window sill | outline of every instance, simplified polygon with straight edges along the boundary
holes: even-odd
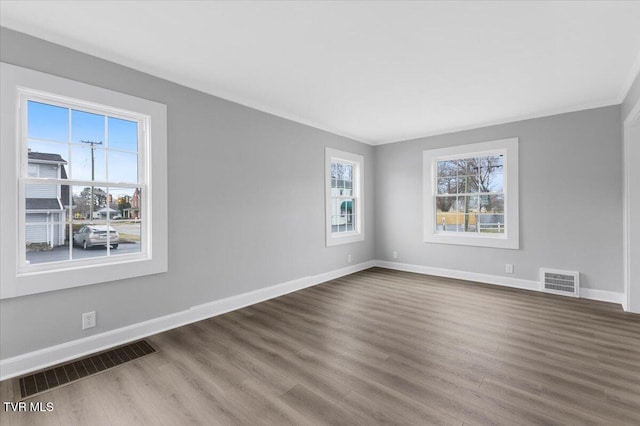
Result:
[[[424,243],[435,243],[457,245],[473,246],[493,248],[511,249],[518,250],[519,248],[519,243],[517,239],[510,238],[506,235],[474,235],[465,234],[461,235],[438,233],[424,234]]]
[[[365,240],[363,231],[358,233],[351,233],[339,235],[335,235],[333,234],[329,237],[327,237],[326,245],[327,247],[332,246],[347,244],[361,241]]]

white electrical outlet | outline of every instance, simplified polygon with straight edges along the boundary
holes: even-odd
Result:
[[[396,251],[392,251],[392,258],[394,259],[398,259],[398,252]]]
[[[91,312],[83,313],[82,316],[82,329],[86,329],[95,327],[96,325],[96,313],[97,312],[93,311]]]
[[[352,255],[350,254],[348,254],[347,258],[347,262],[350,263],[352,262]]]
[[[505,267],[505,272],[509,274],[513,274],[514,272],[514,265],[512,264],[506,264]]]

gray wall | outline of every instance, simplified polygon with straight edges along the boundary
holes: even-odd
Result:
[[[400,262],[503,276],[505,263],[515,263],[516,278],[536,280],[540,266],[580,270],[586,287],[622,292],[621,106],[596,109],[374,147],[369,146],[213,97],[127,68],[2,28],[0,36],[0,57],[2,61],[168,104],[169,168],[169,273],[0,301],[0,358],[5,358],[147,320],[201,304],[286,281],[347,266],[346,255],[353,254],[353,264],[373,259],[390,260],[392,250],[398,250]],[[520,205],[521,251],[428,244],[422,243],[422,151],[426,149],[512,137],[520,137]],[[326,248],[324,244],[324,146],[351,151],[365,156],[366,242]],[[98,327],[84,332],[80,328],[80,313],[93,310],[98,312]],[[638,79],[627,100],[640,98]]]
[[[169,273],[0,301],[0,358],[5,358],[187,309],[192,306],[291,280],[348,266],[347,255],[352,254],[354,265],[374,258],[373,173],[373,147],[254,110],[105,61],[3,28],[0,35],[0,59],[6,62],[164,103],[168,106],[169,172]],[[366,242],[326,248],[324,240],[324,146],[358,153],[365,156]],[[97,310],[98,326],[86,332],[81,331],[81,312]]]
[[[640,72],[636,77],[631,87],[628,92],[622,105],[622,120],[626,119],[628,115],[632,110],[635,105],[640,99]]]
[[[398,251],[398,262],[532,280],[538,280],[539,267],[545,267],[580,271],[583,287],[622,292],[622,161],[621,106],[612,106],[419,139],[376,147],[375,156],[376,222],[376,259],[391,260],[392,250]],[[422,152],[428,149],[508,138],[519,137],[520,207],[520,250],[511,250],[423,243],[422,238]],[[515,275],[505,275],[505,263],[515,263]]]

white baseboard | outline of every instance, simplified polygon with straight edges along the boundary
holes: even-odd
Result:
[[[4,380],[104,350],[155,334],[232,311],[325,282],[337,278],[376,266],[389,269],[479,282],[535,291],[540,291],[539,282],[514,278],[424,266],[385,261],[369,261],[355,265],[274,285],[269,287],[191,307],[185,310],[106,332],[5,359],[0,361],[0,380]],[[625,296],[621,293],[582,288],[580,297],[614,303],[623,303]]]
[[[491,284],[534,291],[541,291],[539,281],[529,280],[478,273],[454,270],[394,262],[378,260],[374,262],[376,266],[390,269],[436,276],[474,281]],[[586,288],[580,288],[580,298],[620,304],[624,304],[624,293],[615,292]]]
[[[155,334],[235,310],[325,282],[337,278],[376,266],[374,260],[339,269],[278,284],[246,293],[192,307],[187,310],[174,313],[84,338],[79,339],[9,358],[0,360],[0,380],[4,380],[18,376],[107,349]]]
[[[535,291],[539,290],[540,285],[538,281],[528,280],[478,273],[454,270],[419,265],[407,264],[397,262],[383,261],[376,261],[376,266],[390,269],[429,275],[473,281],[521,289],[531,290]]]
[[[580,297],[592,300],[614,303],[622,305],[624,310],[625,299],[626,300],[624,293],[613,292],[595,289],[585,288],[580,288]]]

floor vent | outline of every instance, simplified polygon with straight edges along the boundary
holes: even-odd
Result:
[[[136,342],[95,354],[73,361],[55,366],[45,370],[27,375],[18,379],[21,395],[23,399],[79,380],[155,352],[154,348],[144,340]]]
[[[579,272],[548,269],[543,268],[541,271],[541,280],[542,290],[546,292],[568,296],[579,297]]]

